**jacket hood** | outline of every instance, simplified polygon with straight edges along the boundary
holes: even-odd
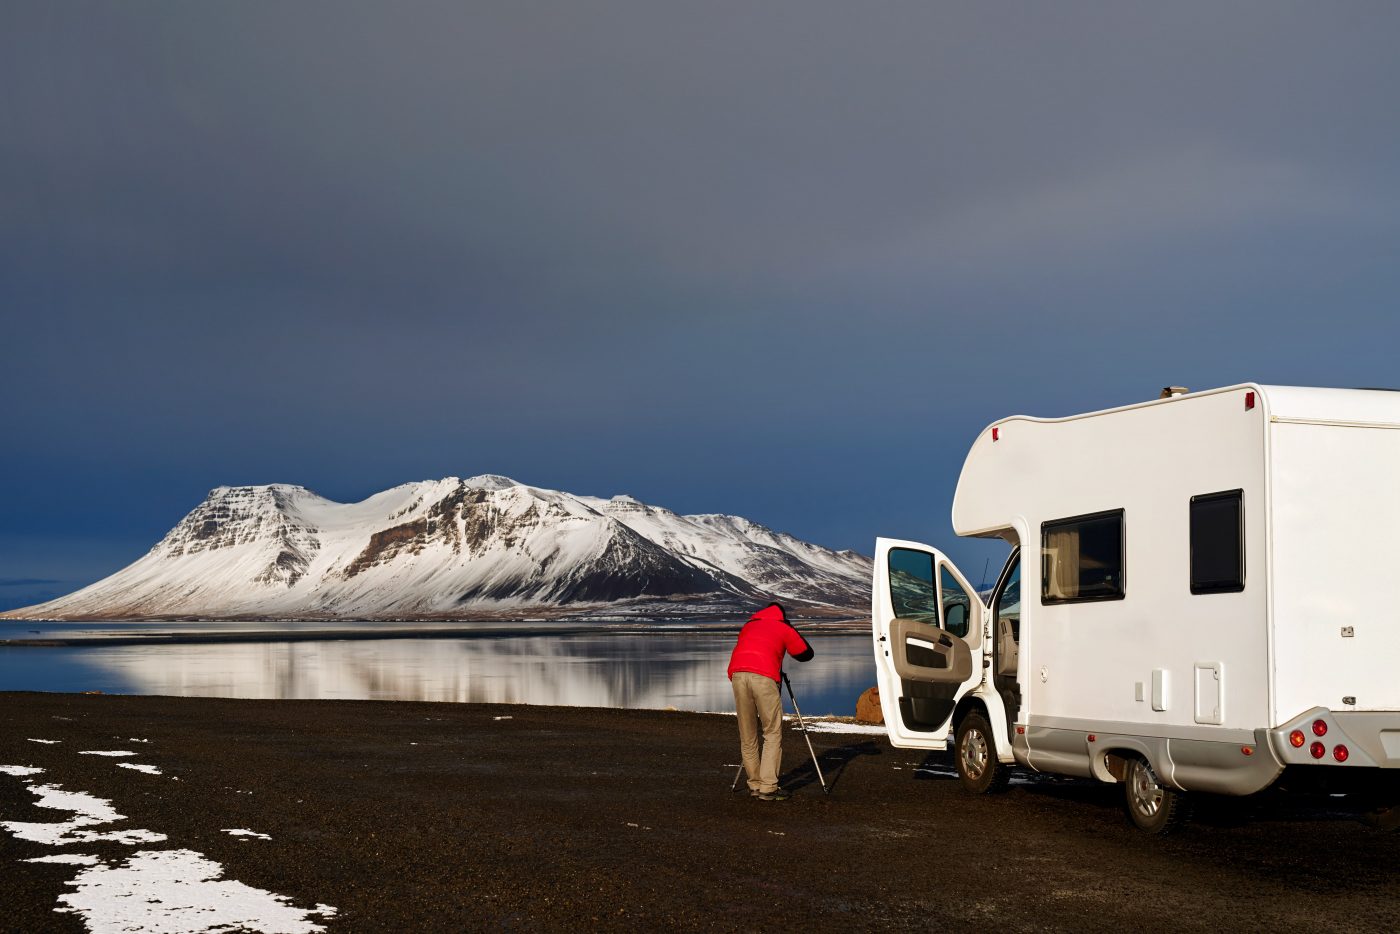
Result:
[[[759,621],[766,621],[786,623],[787,619],[783,608],[778,603],[772,603],[753,614],[750,618],[750,622]]]

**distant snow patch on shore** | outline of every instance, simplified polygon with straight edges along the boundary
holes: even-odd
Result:
[[[836,721],[808,721],[806,725],[808,731],[815,733],[854,734],[877,735],[883,736],[887,734],[887,728],[882,725],[847,723]]]
[[[248,829],[222,829],[221,832],[237,837],[250,837],[265,840],[270,840],[271,836]]]
[[[35,738],[29,738],[28,741],[30,742],[48,745],[58,744],[62,741],[55,740]]]
[[[159,768],[149,764],[129,763],[117,763],[118,767],[137,771],[151,775],[161,775],[163,774]]]
[[[80,751],[78,755],[86,755],[110,757],[128,757],[138,755],[132,751],[118,750],[102,751],[92,750],[90,751]]]

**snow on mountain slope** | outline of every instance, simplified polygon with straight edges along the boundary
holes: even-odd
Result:
[[[720,569],[749,583],[758,591],[790,600],[820,604],[832,602],[831,595],[844,591],[854,583],[861,597],[868,598],[871,562],[853,552],[837,552],[796,539],[740,517],[721,515],[682,516],[666,509],[643,504],[628,496],[618,496],[608,501],[583,496],[579,499],[702,569]]]
[[[514,615],[543,608],[614,605],[642,601],[739,605],[773,597],[800,606],[854,608],[868,600],[871,560],[852,552],[834,552],[733,516],[684,516],[622,496],[607,500],[526,486],[504,477],[489,475],[406,483],[352,504],[335,503],[297,485],[218,487],[143,557],[110,577],[58,600],[2,615],[24,618],[269,617],[352,618]]]

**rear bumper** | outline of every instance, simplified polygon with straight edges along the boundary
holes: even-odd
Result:
[[[1299,765],[1362,768],[1400,769],[1400,711],[1334,711],[1319,706],[1302,714],[1285,724],[1268,731],[1270,747],[1281,762],[1287,766]],[[1303,743],[1296,747],[1290,739],[1295,730],[1302,733]],[[1319,735],[1313,728],[1318,721],[1325,725],[1325,731]],[[1314,755],[1314,744],[1320,744],[1321,756]],[[1339,752],[1343,747],[1346,751],[1344,760]]]

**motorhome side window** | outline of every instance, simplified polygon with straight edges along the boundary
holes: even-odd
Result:
[[[1190,500],[1190,590],[1192,594],[1240,592],[1244,589],[1243,502],[1242,489],[1194,496]]]
[[[939,596],[935,581],[934,559],[931,553],[900,548],[894,548],[889,551],[889,577],[891,602],[897,618],[910,619],[934,626],[939,626]]]
[[[1120,599],[1124,597],[1124,510],[1115,510],[1042,523],[1042,603],[1051,604]]]

